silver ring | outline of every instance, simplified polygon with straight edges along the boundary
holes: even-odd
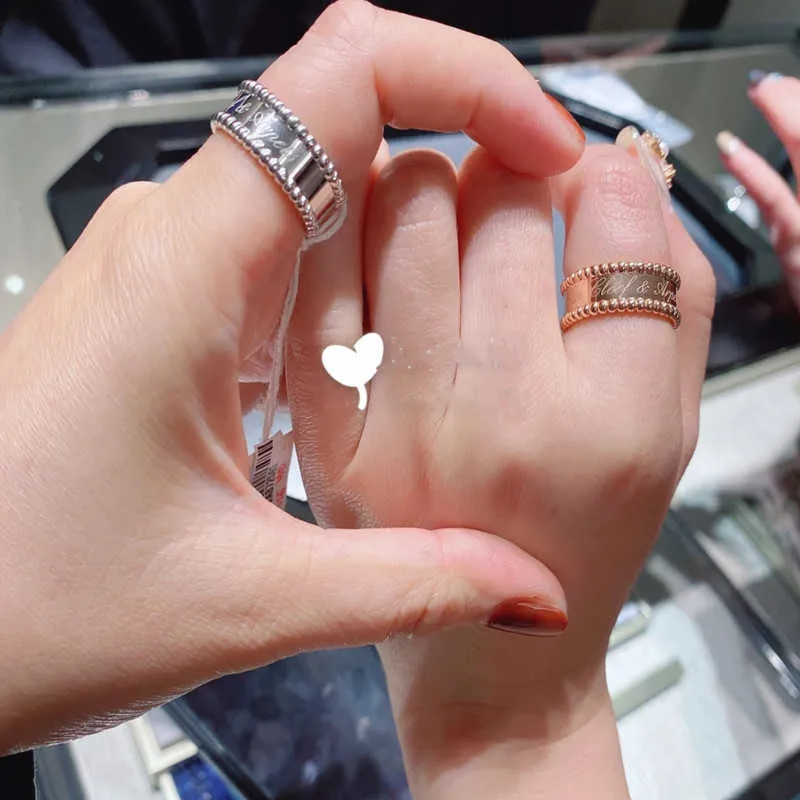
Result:
[[[298,118],[272,93],[255,81],[247,80],[240,84],[236,99],[228,108],[215,114],[211,120],[211,130],[224,132],[244,146],[248,153],[267,169],[296,207],[304,222],[307,242],[312,243],[327,238],[339,227],[346,214],[346,197],[340,177],[333,163],[320,145]]]

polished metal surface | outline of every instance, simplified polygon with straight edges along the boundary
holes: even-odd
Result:
[[[223,132],[238,142],[276,181],[294,204],[304,223],[307,241],[311,243],[327,238],[339,227],[346,213],[346,198],[338,172],[329,156],[300,119],[272,93],[255,81],[247,80],[240,85],[238,95],[232,104],[212,117],[211,130]]]
[[[678,308],[678,291],[680,287],[680,277],[676,270],[666,265],[649,262],[615,262],[595,265],[578,270],[563,281],[560,290],[565,299],[566,312],[561,320],[562,331],[566,331],[577,323],[599,316],[622,314],[643,314],[656,316],[670,321],[675,328],[679,327],[681,318]]]

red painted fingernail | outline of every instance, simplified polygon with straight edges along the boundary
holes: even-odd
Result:
[[[495,608],[487,624],[489,628],[517,634],[533,636],[555,636],[563,632],[568,624],[568,617],[563,611],[536,599],[516,599],[503,602]]]
[[[586,133],[572,114],[557,100],[553,97],[545,93],[545,96],[555,109],[560,113],[562,117],[570,123],[580,138],[582,144],[586,139]]]

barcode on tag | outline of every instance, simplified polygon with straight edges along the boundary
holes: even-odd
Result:
[[[273,443],[273,439],[269,439],[257,445],[254,453],[252,462],[250,480],[252,486],[263,496],[271,502],[272,502],[274,491],[274,471],[272,467]]]
[[[250,478],[250,484],[266,499],[282,509],[285,503],[289,465],[292,452],[292,434],[277,433],[276,435],[264,441],[257,445],[251,457]]]

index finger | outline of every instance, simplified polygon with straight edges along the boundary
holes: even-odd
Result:
[[[320,135],[330,136],[329,145],[342,173],[354,175],[364,171],[376,150],[383,125],[438,131],[465,131],[511,169],[541,177],[560,173],[576,162],[583,148],[584,134],[569,113],[549,100],[531,74],[508,50],[497,42],[434,22],[377,8],[362,0],[340,0],[325,12],[301,42],[263,74],[262,81],[271,86],[280,84],[279,92],[291,93],[290,104],[296,104],[310,124],[319,121]]]
[[[341,0],[328,8],[299,43],[271,65],[259,79],[301,118],[336,163],[348,192],[360,192],[381,139],[384,124],[433,130],[465,130],[508,166],[531,175],[557,174],[575,162],[583,149],[583,135],[567,112],[549,102],[530,73],[504,48],[495,42],[432,22],[376,8],[363,0]],[[264,263],[263,254],[299,245],[303,230],[295,211],[274,182],[231,142],[216,135],[156,194],[170,216],[169,236],[183,239],[167,251],[179,253],[181,264],[211,271]]]
[[[800,171],[800,79],[771,74],[751,86],[749,94],[753,102],[763,114],[772,129],[784,145],[795,172]]]

